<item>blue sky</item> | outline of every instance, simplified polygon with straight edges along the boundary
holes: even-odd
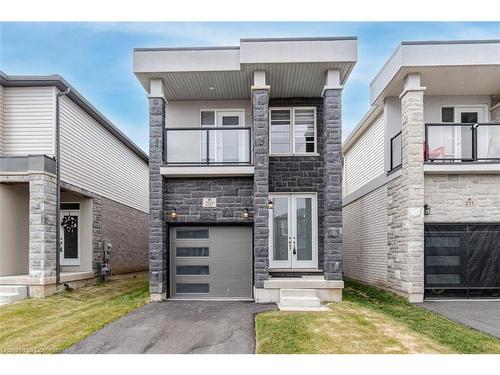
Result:
[[[9,75],[60,74],[144,150],[148,149],[147,99],[144,91],[132,74],[132,48],[141,47],[239,45],[239,38],[250,37],[350,36],[358,36],[359,50],[358,62],[343,92],[343,132],[346,137],[367,110],[369,103],[369,84],[382,65],[402,40],[500,39],[500,23],[426,23],[406,22],[402,23],[386,22],[327,22],[297,23],[285,22],[263,23],[112,23],[12,23],[2,22],[0,26],[0,69]]]

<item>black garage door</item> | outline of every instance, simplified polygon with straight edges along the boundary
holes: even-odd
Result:
[[[482,297],[500,297],[500,224],[430,224],[425,226],[425,292],[427,298],[438,297],[453,297],[457,298]]]

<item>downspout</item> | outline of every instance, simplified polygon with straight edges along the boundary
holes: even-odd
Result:
[[[60,237],[60,207],[61,201],[60,192],[60,112],[60,97],[68,95],[71,92],[69,87],[63,92],[57,93],[56,98],[56,285],[60,285],[60,254],[61,250],[60,245],[61,244]]]

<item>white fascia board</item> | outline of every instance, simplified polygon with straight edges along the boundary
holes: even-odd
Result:
[[[357,40],[353,38],[346,38],[347,39],[315,40],[264,40],[260,41],[250,40],[242,40],[240,48],[240,60],[241,64],[289,63],[308,63],[331,62],[357,62]]]
[[[133,59],[133,65],[134,73],[150,73],[173,72],[188,72],[192,71],[196,72],[211,71],[240,71],[240,51],[236,48],[229,48],[227,49],[138,49],[134,50]]]
[[[482,41],[444,42],[402,42],[381,69],[370,85],[370,92],[371,104],[378,100],[384,89],[390,84],[401,68],[409,67],[452,66],[463,66],[500,65],[500,40],[486,40]]]

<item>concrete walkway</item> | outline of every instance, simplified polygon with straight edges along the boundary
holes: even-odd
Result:
[[[426,309],[444,316],[451,320],[455,321],[475,329],[492,335],[500,338],[500,301],[469,300],[467,301],[427,301],[418,305]]]
[[[124,353],[131,354],[138,353],[255,353],[255,314],[265,311],[276,310],[277,306],[273,304],[258,304],[251,302],[166,301],[148,304],[112,323],[68,349],[65,353]]]

